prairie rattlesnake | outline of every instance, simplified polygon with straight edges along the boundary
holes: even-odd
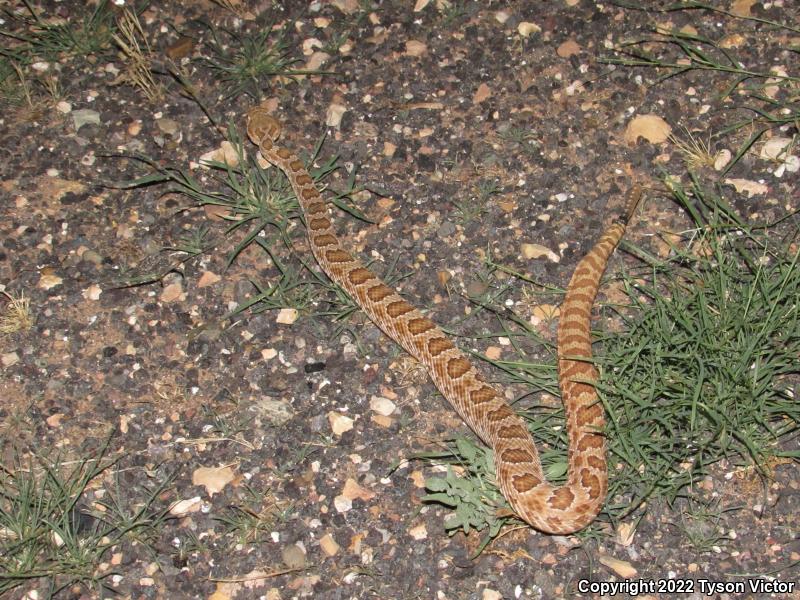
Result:
[[[631,191],[625,215],[612,224],[575,270],[562,305],[558,333],[559,382],[565,407],[569,442],[568,459],[569,470],[567,484],[555,488],[545,479],[535,445],[522,419],[514,413],[497,390],[482,377],[465,356],[434,323],[404,300],[342,247],[334,232],[326,204],[316,189],[302,162],[291,151],[276,144],[281,126],[265,109],[258,107],[248,112],[248,136],[259,146],[262,156],[286,174],[302,208],[311,249],[322,270],[354,299],[374,323],[424,365],[434,383],[463,419],[494,452],[498,484],[514,511],[536,529],[549,533],[566,534],[582,529],[594,519],[602,507],[607,489],[606,444],[604,434],[604,411],[593,384],[598,376],[592,363],[590,316],[596,294],[609,257],[621,238],[641,194],[637,187]]]

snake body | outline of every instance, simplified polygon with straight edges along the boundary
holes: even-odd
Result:
[[[310,247],[322,270],[351,296],[378,327],[425,366],[433,382],[461,417],[494,452],[498,484],[513,510],[527,523],[544,533],[565,534],[580,530],[593,521],[602,507],[607,491],[606,441],[604,435],[604,410],[595,389],[598,374],[592,363],[590,315],[599,284],[609,258],[621,238],[638,199],[638,193],[632,193],[625,215],[612,224],[575,269],[562,306],[558,332],[559,383],[565,408],[568,437],[568,481],[562,486],[553,486],[545,478],[535,444],[522,419],[514,413],[497,389],[486,380],[441,329],[389,287],[344,248],[335,234],[326,203],[317,190],[303,163],[292,151],[277,144],[281,126],[265,109],[258,107],[248,113],[247,133],[265,159],[282,170],[288,178],[304,214]]]

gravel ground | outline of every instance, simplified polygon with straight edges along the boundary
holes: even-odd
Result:
[[[488,335],[496,324],[466,300],[486,289],[485,261],[488,257],[540,282],[560,287],[615,213],[633,180],[651,190],[627,234],[631,241],[660,252],[652,232],[680,228],[686,221],[658,181],[664,172],[686,175],[680,154],[672,144],[628,137],[634,116],[652,115],[704,138],[732,120],[719,95],[731,79],[718,73],[695,71],[655,84],[656,71],[610,65],[597,60],[621,41],[642,36],[658,24],[689,28],[716,39],[730,35],[747,64],[789,65],[800,35],[707,11],[648,13],[590,1],[460,3],[450,8],[402,2],[261,2],[239,7],[242,19],[216,2],[152,2],[140,19],[160,70],[170,60],[184,67],[217,128],[171,76],[156,74],[162,97],[148,101],[140,90],[119,80],[126,62],[119,55],[68,57],[49,65],[62,85],[57,99],[4,108],[1,123],[0,281],[7,291],[28,296],[36,320],[30,331],[3,336],[0,387],[4,465],[11,464],[14,449],[60,452],[68,460],[97,456],[107,439],[118,473],[96,480],[84,498],[86,506],[110,493],[134,505],[163,483],[155,505],[165,508],[179,502],[151,545],[120,543],[97,569],[118,573],[105,581],[123,598],[538,598],[601,597],[584,583],[638,580],[662,584],[638,597],[725,598],[800,597],[790,594],[700,588],[699,582],[743,582],[742,574],[768,573],[782,583],[799,580],[797,465],[779,465],[768,486],[724,463],[699,487],[719,504],[717,517],[700,519],[681,504],[648,506],[633,535],[547,536],[523,527],[509,531],[473,560],[481,534],[448,536],[443,527],[446,510],[421,502],[430,467],[396,460],[437,446],[465,426],[390,340],[357,314],[342,334],[332,319],[267,311],[224,318],[231,308],[256,294],[251,281],[274,282],[278,268],[253,244],[227,265],[238,234],[214,251],[174,265],[179,254],[162,250],[204,227],[219,235],[225,227],[217,214],[160,185],[122,190],[104,184],[131,180],[150,172],[133,154],[207,178],[199,157],[220,147],[228,123],[241,130],[253,98],[236,93],[198,58],[208,55],[211,29],[225,42],[269,24],[286,25],[287,52],[305,66],[334,74],[256,81],[256,90],[282,119],[286,146],[308,153],[325,133],[321,161],[336,155],[344,168],[327,181],[333,190],[345,189],[349,168],[364,189],[353,199],[369,224],[337,211],[336,226],[348,245],[384,273],[393,266],[405,296],[479,352],[511,352]],[[776,176],[775,165],[748,153],[726,177],[764,185],[753,197],[723,183],[743,218],[769,219],[797,209],[796,172]],[[241,540],[219,519],[239,505],[263,512],[264,531]],[[798,24],[797,4],[736,2],[757,18]],[[150,284],[115,289],[120,274],[164,268],[169,274]],[[44,13],[78,21],[85,12],[82,2],[38,2]],[[44,582],[36,579],[9,593],[8,598],[46,597]],[[57,594],[62,598],[96,597],[87,587],[71,586]],[[609,269],[619,272],[631,258],[617,252]],[[307,249],[298,226],[291,230],[299,256]],[[694,579],[694,591],[679,588]]]

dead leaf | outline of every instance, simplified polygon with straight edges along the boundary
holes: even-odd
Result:
[[[472,100],[473,104],[480,104],[492,95],[491,90],[486,83],[481,83],[478,88],[474,95]]]
[[[415,40],[408,40],[405,45],[406,48],[405,53],[406,56],[419,57],[427,53],[427,45],[421,41]]]
[[[622,546],[627,547],[631,545],[633,541],[636,528],[635,523],[626,522],[618,524],[616,531],[616,542]]]
[[[198,281],[198,288],[204,288],[214,284],[221,280],[220,276],[210,271],[205,271],[201,276]]]
[[[168,303],[176,301],[180,299],[183,293],[183,287],[181,282],[177,282],[168,285],[164,287],[160,296],[159,299],[162,302]]]
[[[730,11],[734,16],[746,18],[752,16],[750,10],[752,6],[756,3],[756,0],[734,0],[731,5]]]
[[[646,140],[654,144],[661,143],[667,140],[671,132],[671,127],[665,120],[656,115],[649,114],[647,115],[638,115],[631,120],[626,129],[624,134],[624,138],[627,143],[634,146],[640,136]]]
[[[556,263],[560,262],[560,257],[550,249],[540,244],[527,243],[523,243],[521,247],[523,257],[527,259],[535,259],[545,257],[552,262]]]
[[[221,143],[219,148],[208,152],[202,155],[199,160],[199,164],[207,169],[210,162],[216,162],[226,164],[232,167],[236,167],[239,163],[239,156],[236,149],[229,141],[226,140]]]
[[[326,125],[330,127],[339,127],[344,114],[347,112],[347,108],[343,105],[335,103],[330,104],[326,113]]]
[[[747,39],[743,35],[736,33],[725,36],[719,41],[719,46],[726,49],[733,48],[737,48],[741,47],[746,43]]]
[[[411,479],[412,483],[416,488],[421,489],[425,488],[425,476],[420,470],[415,470],[409,474],[409,478]]]
[[[569,58],[570,56],[579,54],[582,48],[573,40],[571,39],[564,42],[557,48],[556,52],[559,57],[565,58]]]
[[[418,541],[426,539],[428,535],[426,524],[422,523],[411,528],[408,532],[411,538]]]
[[[282,553],[282,559],[287,568],[292,569],[300,569],[304,567],[306,563],[306,551],[297,544],[293,544],[283,548]]]
[[[279,324],[289,325],[293,324],[298,318],[299,314],[298,310],[294,308],[282,308],[279,312],[275,322]]]
[[[179,501],[172,505],[169,511],[173,516],[183,516],[190,513],[198,512],[201,508],[202,502],[201,498],[198,496],[193,498]]]
[[[94,301],[99,300],[102,293],[102,288],[96,284],[92,284],[87,288],[82,291],[82,295],[85,299]]]
[[[599,562],[609,568],[619,576],[627,579],[636,577],[638,573],[635,567],[628,562],[605,555],[600,554],[598,558]]]
[[[324,47],[323,42],[317,38],[311,37],[304,40],[302,44],[302,51],[303,55],[307,56],[311,56],[314,52]]]
[[[502,354],[502,348],[495,346],[490,346],[486,348],[485,354],[488,359],[493,360],[499,360]]]
[[[374,414],[369,417],[371,421],[376,424],[380,427],[387,429],[394,424],[394,419],[391,417],[385,416],[378,414]]]
[[[784,160],[788,154],[791,145],[793,141],[791,138],[781,137],[773,137],[763,144],[759,153],[759,157],[766,160]]]
[[[306,63],[303,69],[310,71],[317,71],[330,59],[330,55],[328,53],[321,51],[315,51],[310,57]]]
[[[231,467],[227,466],[223,467],[201,467],[195,470],[192,475],[192,485],[201,485],[205,487],[207,493],[211,496],[223,490],[235,477],[235,473]]]
[[[339,552],[340,548],[339,544],[336,542],[330,533],[326,533],[320,540],[319,543],[320,547],[325,555],[329,557],[335,556]]]
[[[380,415],[389,416],[396,411],[396,404],[387,398],[379,396],[372,396],[370,400],[370,409]]]
[[[195,39],[187,36],[181,36],[178,40],[166,48],[165,53],[169,58],[175,61],[190,55],[195,45]]]
[[[207,218],[212,221],[225,220],[228,216],[232,214],[232,210],[230,208],[219,205],[207,204],[203,206],[203,210]]]
[[[359,10],[359,4],[358,0],[332,0],[331,4],[340,10],[344,13],[348,15],[352,14]]]
[[[767,185],[754,181],[738,178],[730,178],[725,179],[725,183],[732,185],[740,193],[746,193],[749,199],[755,195],[765,194],[769,191],[769,187]]]
[[[3,353],[0,357],[0,363],[4,367],[10,367],[19,362],[19,355],[15,352],[9,352],[7,353]]]
[[[372,499],[377,495],[373,492],[361,486],[352,478],[348,478],[346,481],[341,495],[345,498],[352,500],[359,499],[363,501],[368,501]]]
[[[50,271],[48,267],[42,270],[42,274],[38,283],[37,287],[44,290],[49,290],[57,286],[62,284],[63,280],[60,276],[56,275]]]
[[[558,306],[549,304],[540,304],[532,307],[530,320],[533,325],[538,325],[543,322],[549,322],[556,318],[560,314],[560,310]]]
[[[726,167],[729,163],[732,158],[732,153],[727,149],[720,149],[716,154],[714,160],[714,168],[716,171],[720,171]]]
[[[522,37],[527,38],[532,34],[541,32],[541,27],[536,24],[532,22],[520,22],[518,26],[518,32]]]
[[[57,428],[61,426],[61,421],[66,416],[62,413],[55,413],[46,418],[46,422],[49,427]]]

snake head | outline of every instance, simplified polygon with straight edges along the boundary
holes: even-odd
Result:
[[[280,137],[281,127],[277,120],[269,114],[267,110],[261,107],[255,107],[248,112],[247,117],[247,128],[248,136],[253,143],[260,146],[266,142],[270,145]]]

